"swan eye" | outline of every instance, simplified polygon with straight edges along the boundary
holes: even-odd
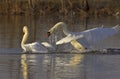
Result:
[[[47,37],[48,37],[52,34],[50,32],[47,32]]]

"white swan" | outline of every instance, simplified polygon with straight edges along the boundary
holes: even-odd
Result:
[[[77,50],[82,51],[86,49],[86,48],[90,49],[88,48],[92,48],[93,45],[108,37],[113,35],[119,32],[120,31],[120,27],[118,25],[111,28],[102,28],[104,27],[95,28],[87,30],[80,32],[71,32],[67,29],[67,25],[63,22],[59,22],[53,26],[48,32],[48,36],[50,36],[57,28],[62,27],[63,31],[66,36],[66,37],[56,42],[56,45],[67,43],[68,43],[70,42]]]
[[[42,42],[41,44],[37,42],[34,42],[29,44],[25,44],[27,40],[28,36],[29,35],[27,26],[24,26],[23,29],[24,35],[21,42],[21,46],[25,53],[26,52],[43,52],[41,53],[46,52],[50,51],[48,50],[52,51],[50,50],[55,50],[55,48],[50,44],[46,42]]]

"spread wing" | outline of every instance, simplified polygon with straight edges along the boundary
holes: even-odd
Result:
[[[62,44],[69,43],[73,40],[79,39],[84,37],[82,36],[84,35],[70,35],[66,36],[65,38],[63,38],[60,40],[56,42],[56,45]]]
[[[70,42],[77,50],[81,51],[85,50],[84,46],[79,42],[75,40],[73,40]]]
[[[73,35],[69,35],[64,38],[56,42],[56,45],[68,43],[71,43],[73,47],[80,51],[83,51],[85,49],[83,45],[78,41],[76,40],[84,37],[82,36],[84,35],[78,35],[74,36],[76,35],[71,36]]]
[[[68,43],[72,41],[73,39],[74,41],[74,38],[70,36],[65,36],[67,37],[63,38],[60,40],[56,42],[56,45]]]

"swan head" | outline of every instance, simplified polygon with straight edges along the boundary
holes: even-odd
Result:
[[[63,31],[65,35],[69,34],[69,32],[66,27],[67,25],[63,22],[59,22],[55,24],[47,33],[47,37],[49,37],[54,31],[60,27],[64,28],[63,29]]]
[[[24,33],[28,32],[28,30],[27,26],[25,26],[24,25],[23,30]]]
[[[48,37],[52,34],[50,32],[47,32],[47,37]]]

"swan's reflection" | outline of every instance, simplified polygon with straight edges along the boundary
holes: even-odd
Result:
[[[21,62],[22,70],[23,79],[37,79],[42,78],[43,79],[47,79],[46,76],[46,75],[44,71],[43,64],[44,55],[38,54],[22,54],[21,58]]]
[[[64,79],[71,79],[78,78],[83,79],[85,74],[84,71],[85,73],[84,62],[84,55],[72,54],[23,54],[21,55],[21,59],[22,71],[23,79],[40,79],[38,78],[47,79],[57,79],[55,78]]]
[[[85,74],[84,61],[84,55],[76,54],[77,55],[73,54],[53,54],[51,55],[46,55],[45,59],[44,60],[44,65],[45,69],[49,69],[46,71],[49,71],[49,78],[52,79],[76,79],[80,78],[81,79],[85,78]]]
[[[35,74],[34,75],[35,69],[34,69],[37,65],[36,55],[26,54],[22,54],[21,58],[21,62],[22,68],[23,79],[27,79],[34,78]],[[32,68],[33,68],[33,69],[32,70]]]
[[[71,58],[69,63],[72,65],[77,65],[81,63],[84,59],[85,55],[78,55],[76,54]]]
[[[22,54],[21,57],[21,61],[22,69],[23,79],[28,79],[28,70],[27,59],[27,55],[26,54]]]

